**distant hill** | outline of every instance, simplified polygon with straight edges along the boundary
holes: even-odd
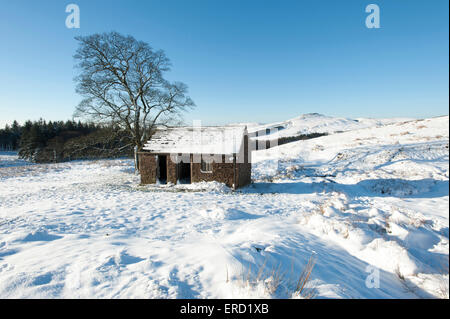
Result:
[[[380,119],[360,118],[354,119],[328,116],[316,113],[310,113],[285,121],[266,124],[262,124],[244,123],[247,125],[249,133],[259,132],[259,136],[258,139],[270,139],[292,137],[303,135],[307,135],[319,133],[331,134],[339,132],[344,132],[359,129],[373,127],[378,127],[399,122],[414,120],[410,118],[394,118]]]

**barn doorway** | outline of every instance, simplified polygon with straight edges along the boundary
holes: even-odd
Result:
[[[159,155],[158,158],[158,177],[159,183],[164,184],[168,183],[167,182],[167,156],[163,155]]]
[[[178,165],[178,180],[180,184],[190,184],[191,182],[191,164],[189,163],[180,162]]]

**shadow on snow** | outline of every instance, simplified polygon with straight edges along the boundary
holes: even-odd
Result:
[[[327,191],[340,191],[352,196],[379,197],[419,198],[433,198],[447,196],[449,195],[449,182],[440,180],[429,179],[415,180],[393,179],[374,179],[364,180],[354,184],[340,184],[328,179],[326,181],[307,183],[298,181],[288,182],[256,182],[247,187],[242,189],[241,192],[246,193],[273,194],[312,194]]]

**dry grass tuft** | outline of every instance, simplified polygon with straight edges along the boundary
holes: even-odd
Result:
[[[325,214],[326,204],[323,204],[319,206],[319,211],[321,215],[324,215]]]
[[[441,275],[441,281],[440,283],[438,293],[439,291],[439,296],[443,299],[449,299],[449,268],[448,264],[444,266],[442,266]]]
[[[312,272],[315,265],[315,255],[312,255],[309,259],[307,264],[303,270],[298,280],[295,290],[294,294],[298,296],[302,297],[305,299],[312,299],[315,295],[315,291],[313,288],[310,292],[306,293],[305,294],[304,289],[306,285],[310,278]]]
[[[259,268],[254,277],[250,265],[245,273],[242,268],[238,284],[242,287],[256,290],[262,287],[265,292],[271,296],[281,295],[279,294],[285,292],[287,297],[294,297],[306,299],[313,299],[316,295],[316,289],[313,287],[309,287],[305,289],[310,281],[312,272],[315,264],[315,255],[312,255],[309,259],[307,264],[296,281],[286,277],[286,273],[282,271],[282,267],[281,263],[277,266],[267,270],[267,259]],[[230,280],[229,278],[228,267],[227,269],[226,280],[227,284]]]

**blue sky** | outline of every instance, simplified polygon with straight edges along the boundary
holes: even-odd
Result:
[[[351,117],[427,117],[448,114],[449,92],[449,33],[448,0],[394,0],[380,1],[348,0],[344,1],[300,0],[175,0],[121,1],[117,0],[25,1],[0,1],[0,37],[2,41],[0,53],[0,126],[15,119],[21,121],[42,118],[50,120],[70,119],[80,98],[75,92],[73,58],[77,45],[74,36],[110,31],[117,31],[147,42],[155,48],[164,50],[174,65],[167,78],[185,82],[198,107],[184,116],[187,122],[198,119],[209,125],[233,122],[268,122],[288,119],[304,113],[317,112],[329,115]],[[69,2],[79,5],[81,13],[81,29],[66,29],[66,6]],[[371,3],[379,4],[381,14],[381,29],[367,29],[365,7]]]

